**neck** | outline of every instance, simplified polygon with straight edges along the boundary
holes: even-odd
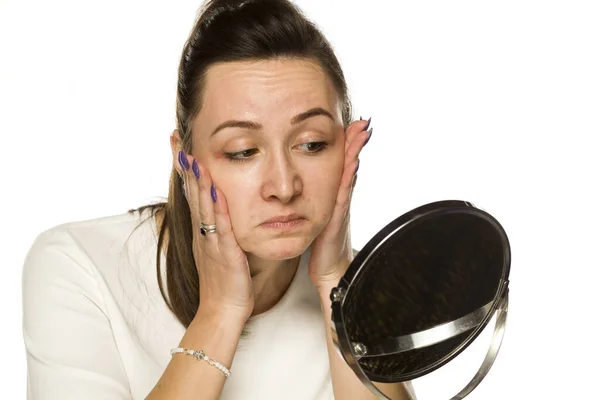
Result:
[[[247,253],[249,267],[254,290],[254,308],[252,315],[258,315],[269,310],[279,302],[289,287],[299,266],[300,256],[291,259],[279,260],[266,260],[258,257],[250,253]],[[169,232],[167,227],[161,248],[163,253],[167,253],[169,238]],[[156,225],[159,231],[163,221],[164,212],[162,210],[156,213]]]
[[[252,315],[257,315],[270,309],[278,303],[286,292],[292,281],[299,265],[300,257],[284,260],[265,260],[248,253],[248,261],[254,289],[255,297],[254,309]]]

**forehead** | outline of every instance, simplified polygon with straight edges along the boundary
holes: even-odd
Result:
[[[210,118],[223,119],[231,118],[276,119],[280,117],[288,122],[290,117],[311,108],[320,107],[327,109],[337,118],[342,118],[339,114],[339,100],[335,89],[330,79],[316,62],[302,59],[276,59],[272,60],[230,62],[210,66],[206,75],[201,114]]]

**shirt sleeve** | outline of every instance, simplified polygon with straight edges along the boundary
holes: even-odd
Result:
[[[128,380],[113,335],[110,322],[106,314],[95,268],[68,231],[54,229],[38,235],[25,259],[23,270],[23,332],[27,358],[27,400],[98,400],[102,399],[131,400]]]

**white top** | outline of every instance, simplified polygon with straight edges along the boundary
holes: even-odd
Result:
[[[113,400],[144,399],[156,384],[171,359],[170,350],[178,345],[186,330],[167,307],[160,293],[156,275],[157,226],[154,218],[149,218],[134,232],[135,227],[141,220],[138,212],[60,225],[40,234],[32,245],[25,261],[23,276],[23,327],[28,367],[28,400],[108,399]],[[317,291],[311,283],[307,271],[310,249],[301,258],[297,272],[287,292],[276,306],[255,318],[249,336],[241,339],[231,367],[232,376],[226,380],[221,399],[333,399],[324,324]],[[150,216],[147,209],[140,217]]]

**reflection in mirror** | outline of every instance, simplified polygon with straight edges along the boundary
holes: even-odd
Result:
[[[425,205],[406,214],[392,222],[374,237],[358,254],[332,296],[338,299],[333,304],[333,320],[339,347],[345,359],[367,386],[393,400],[395,391],[402,390],[402,384],[436,370],[458,355],[479,335],[496,311],[506,311],[508,276],[510,261],[508,239],[500,224],[490,215],[466,202],[458,201],[445,201]],[[495,351],[482,368],[486,373],[495,357]],[[472,382],[466,395],[483,379],[481,375],[478,381]]]

